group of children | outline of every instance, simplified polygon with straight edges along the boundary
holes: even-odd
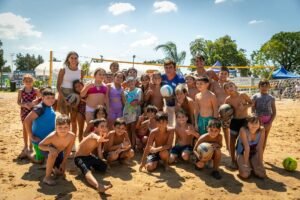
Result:
[[[212,164],[212,176],[218,180],[222,177],[219,171],[219,167],[221,159],[221,150],[223,137],[220,133],[223,128],[226,145],[232,160],[231,167],[239,169],[239,177],[248,178],[252,169],[257,176],[262,178],[266,176],[263,164],[263,153],[266,145],[267,137],[276,114],[275,100],[268,92],[270,85],[268,81],[260,81],[258,87],[260,91],[251,98],[246,94],[238,92],[237,87],[233,82],[228,81],[229,71],[226,67],[222,67],[217,81],[205,76],[198,76],[191,74],[185,76],[186,84],[178,84],[174,92],[176,121],[175,127],[168,126],[168,115],[164,110],[164,99],[160,92],[162,77],[159,72],[142,75],[139,82],[137,78],[137,71],[134,67],[120,73],[118,63],[112,63],[109,74],[103,68],[95,69],[93,81],[85,84],[80,80],[75,80],[73,84],[74,92],[81,96],[77,105],[68,104],[77,111],[78,133],[79,144],[75,153],[74,161],[77,167],[81,170],[89,184],[100,192],[104,192],[112,186],[99,184],[90,170],[106,171],[108,165],[117,160],[127,165],[134,156],[134,153],[139,151],[143,153],[139,170],[155,171],[160,161],[167,171],[170,165],[180,160],[193,162],[197,170],[201,169]],[[34,78],[26,74],[23,79],[24,87],[19,90],[18,103],[21,107],[21,118],[23,125],[24,148],[19,157],[29,157],[33,162],[41,163],[47,158],[46,175],[42,182],[51,185],[56,184],[51,175],[59,175],[64,174],[66,167],[66,160],[69,156],[75,143],[76,133],[70,131],[70,118],[66,115],[56,115],[52,107],[55,102],[55,94],[48,87],[40,91],[33,87]],[[229,104],[234,111],[233,115],[225,119],[220,118],[218,108],[224,104]],[[210,143],[214,149],[211,157],[205,157],[199,152],[198,146],[203,143]],[[248,108],[252,107],[252,114],[248,115]]]

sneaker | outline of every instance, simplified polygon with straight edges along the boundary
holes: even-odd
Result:
[[[212,175],[215,179],[220,180],[222,177],[219,171],[215,170],[213,172],[212,170],[211,177]]]

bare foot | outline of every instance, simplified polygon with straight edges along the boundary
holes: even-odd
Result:
[[[43,183],[48,184],[46,185],[52,186],[56,185],[56,182],[55,181],[50,178],[52,177],[47,178],[46,176],[43,180]]]
[[[107,190],[113,187],[110,183],[109,185],[104,185],[106,186],[100,185],[99,184],[98,189],[99,193],[104,194],[106,190]]]

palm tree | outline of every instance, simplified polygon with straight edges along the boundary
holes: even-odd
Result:
[[[156,51],[160,49],[165,53],[166,58],[171,59],[178,65],[183,64],[184,61],[186,56],[186,52],[184,51],[177,53],[177,48],[175,43],[169,41],[167,43],[156,46],[155,49]]]

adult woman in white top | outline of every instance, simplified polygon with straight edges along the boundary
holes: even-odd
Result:
[[[58,101],[58,111],[62,114],[64,114],[71,115],[72,131],[76,134],[77,130],[76,121],[77,108],[72,107],[67,103],[66,98],[69,94],[74,93],[73,88],[73,82],[76,80],[81,80],[83,77],[83,73],[81,69],[79,69],[78,55],[76,52],[72,51],[70,52],[69,52],[66,58],[64,63],[63,68],[61,68],[58,75],[57,84],[57,91],[59,92]]]

